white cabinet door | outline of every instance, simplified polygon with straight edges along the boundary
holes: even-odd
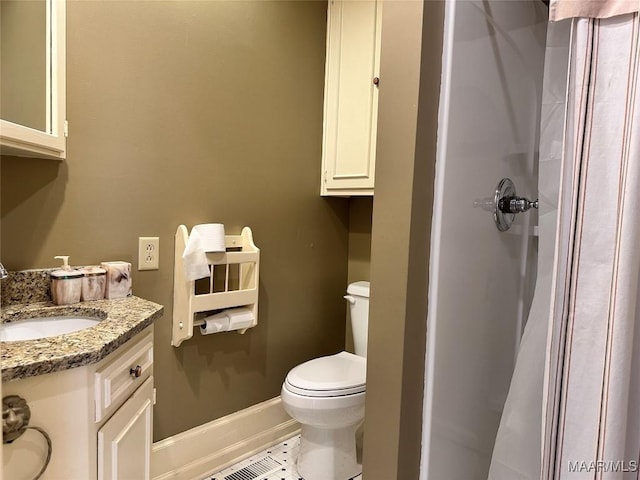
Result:
[[[98,480],[148,480],[150,476],[150,457],[152,440],[153,377],[149,377],[142,385],[114,414],[103,426],[98,432]]]
[[[374,186],[380,44],[381,16],[382,0],[330,0],[328,10],[327,55],[326,64],[322,178],[321,195],[372,195]]]

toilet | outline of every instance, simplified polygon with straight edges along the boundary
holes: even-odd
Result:
[[[301,424],[301,435],[297,466],[298,474],[305,480],[348,480],[360,474],[361,468],[356,459],[356,430],[364,418],[366,379],[366,354],[369,301],[369,282],[359,281],[349,285],[345,298],[350,304],[351,322],[354,341],[355,355],[346,351],[310,360],[295,367],[288,373],[282,387],[281,397],[284,408],[290,416]]]

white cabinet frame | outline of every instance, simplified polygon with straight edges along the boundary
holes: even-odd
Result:
[[[48,69],[47,82],[47,90],[50,94],[50,102],[47,106],[47,132],[41,131],[4,120],[0,120],[0,154],[7,155],[35,157],[39,158],[62,159],[66,158],[66,44],[65,39],[66,33],[66,0],[47,0],[47,37],[50,41],[50,47],[47,51],[47,64],[52,66]]]

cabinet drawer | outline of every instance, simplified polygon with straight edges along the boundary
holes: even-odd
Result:
[[[152,374],[153,362],[153,334],[149,332],[123,353],[119,355],[115,351],[116,359],[96,371],[95,376],[95,421],[99,422],[114,411]]]

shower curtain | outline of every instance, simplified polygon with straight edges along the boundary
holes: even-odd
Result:
[[[637,12],[604,19],[584,18],[573,19],[566,120],[564,134],[561,186],[550,325],[547,349],[547,366],[545,378],[542,478],[551,480],[612,479],[638,479],[640,474],[640,179],[640,24]]]
[[[562,0],[551,3],[550,16],[552,20],[586,15],[611,18],[577,18],[549,26],[542,110],[540,161],[539,271],[535,295],[497,437],[489,476],[489,480],[636,480],[640,478],[640,86],[639,0],[589,1]],[[569,50],[569,70],[562,63],[562,44]]]

